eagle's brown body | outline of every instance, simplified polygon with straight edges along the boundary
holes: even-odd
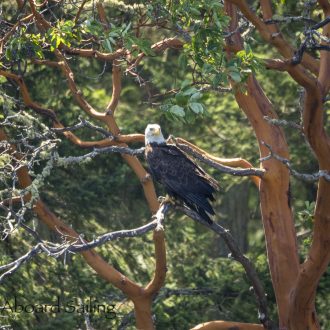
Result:
[[[207,222],[212,223],[210,216],[215,214],[210,202],[214,200],[213,194],[218,188],[217,182],[203,171],[203,169],[196,164],[182,151],[175,145],[163,143],[152,143],[146,143],[145,154],[150,173],[154,179],[163,185],[167,193],[174,198],[182,201],[190,208],[198,213]]]

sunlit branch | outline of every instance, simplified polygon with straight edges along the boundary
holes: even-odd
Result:
[[[292,46],[284,39],[282,35],[278,33],[274,34],[271,29],[268,28],[273,25],[268,25],[260,18],[256,14],[250,7],[247,1],[243,0],[227,0],[236,5],[240,9],[242,13],[255,27],[265,41],[271,44],[287,59],[292,58],[294,54],[294,50]],[[319,70],[319,62],[309,55],[304,53],[301,64],[303,65],[316,75]]]
[[[154,303],[158,303],[159,302],[167,299],[174,296],[182,297],[203,296],[209,296],[214,295],[221,294],[222,297],[237,297],[240,293],[226,291],[226,292],[221,291],[217,288],[187,288],[171,289],[166,287],[161,289],[159,293],[155,298]],[[132,310],[123,317],[121,322],[118,327],[118,330],[122,330],[127,329],[127,326],[132,324],[134,320],[134,314]]]
[[[261,178],[265,175],[265,170],[257,168],[235,168],[223,165],[213,160],[208,158],[192,149],[188,145],[179,143],[181,144],[177,144],[178,147],[184,151],[191,155],[195,158],[208,165],[220,171],[220,172],[230,174],[234,176],[256,176]]]

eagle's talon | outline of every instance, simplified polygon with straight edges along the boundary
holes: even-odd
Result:
[[[151,217],[151,219],[152,221],[157,220],[157,215],[155,214],[154,213]]]
[[[159,203],[163,203],[166,197],[162,196],[160,196],[157,198]]]
[[[163,199],[163,203],[169,203],[175,206],[176,205],[176,201],[175,198],[169,195],[165,195],[167,196]]]

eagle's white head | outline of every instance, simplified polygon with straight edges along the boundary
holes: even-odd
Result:
[[[161,127],[157,124],[148,124],[145,131],[145,145],[152,143],[154,143],[161,144],[166,142],[161,131]]]

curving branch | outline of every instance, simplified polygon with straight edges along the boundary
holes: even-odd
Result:
[[[257,187],[258,187],[260,183],[260,178],[266,173],[261,169],[257,169],[253,168],[252,164],[246,160],[241,158],[222,158],[214,156],[208,153],[200,148],[185,140],[181,138],[175,138],[175,142],[180,148],[184,148],[186,152],[190,153],[198,159],[217,169],[222,172],[240,176],[243,175],[251,176],[251,178]],[[242,170],[234,169],[230,170],[228,167],[236,168],[241,166]],[[247,170],[246,174],[241,174],[245,172]]]
[[[317,329],[320,327],[316,316],[315,305],[315,297],[318,284],[321,277],[326,270],[330,262],[330,223],[328,217],[330,213],[330,182],[321,177],[318,183],[318,190],[315,207],[313,229],[313,237],[312,244],[305,262],[301,265],[295,287],[291,295],[290,321],[289,326],[294,330],[298,330],[304,327],[308,327],[312,329]],[[320,71],[317,83],[317,91],[306,88],[306,92],[303,116],[304,132],[318,160],[320,171],[330,172],[330,140],[324,128],[324,116],[323,99],[330,87],[330,77],[328,73],[330,68],[330,52],[326,51],[320,51]],[[325,17],[330,16],[330,4],[328,0],[318,0],[318,3],[322,9]],[[328,40],[330,36],[330,24],[326,24],[323,29],[323,34]]]
[[[294,50],[290,44],[284,39],[281,33],[278,33],[277,27],[273,25],[268,25],[252,11],[248,4],[246,0],[227,0],[236,5],[240,10],[246,19],[247,19],[253,24],[260,34],[263,39],[275,47],[283,57],[287,59],[291,59],[294,55]],[[319,71],[319,63],[311,56],[305,53],[300,64],[312,72],[313,74],[317,75]],[[264,0],[266,1],[261,1],[263,11],[264,19],[267,20],[271,18],[272,16],[271,2],[268,0]]]
[[[224,173],[230,174],[234,176],[253,176],[261,178],[263,177],[265,173],[265,169],[253,168],[254,167],[248,168],[235,168],[224,165],[222,165],[220,160],[218,157],[217,161],[213,160],[216,157],[209,158],[204,154],[199,153],[189,146],[185,144],[177,144],[178,147],[182,150],[191,155],[195,158],[212,167],[215,168]],[[241,164],[245,164],[244,160],[242,160]],[[228,163],[228,158],[227,161]]]
[[[224,321],[213,321],[209,322],[206,322],[198,325],[190,329],[193,330],[243,330],[257,330],[264,329],[263,325],[257,324],[252,324],[236,322]]]
[[[83,0],[78,10],[74,19],[75,24],[77,24],[79,19],[84,7],[88,0]]]
[[[50,109],[41,106],[37,103],[32,100],[28,91],[28,89],[22,77],[20,76],[5,70],[0,69],[0,75],[9,79],[11,79],[15,81],[19,87],[21,92],[24,103],[26,106],[31,108],[36,111],[36,112],[49,118],[56,123],[58,123],[57,117],[54,111]]]
[[[173,38],[166,38],[163,40],[156,43],[151,46],[151,50],[152,50],[156,53],[160,53],[164,51],[169,48],[176,49],[180,49],[183,47],[184,43],[183,41],[175,37],[171,37]],[[133,62],[126,70],[126,72],[131,72],[142,60],[146,55],[146,54],[142,52],[137,57]]]
[[[15,32],[19,26],[32,20],[33,18],[33,14],[28,14],[28,15],[22,18],[15,23],[12,27],[0,40],[0,57],[3,53],[3,48],[5,44],[9,39]]]

